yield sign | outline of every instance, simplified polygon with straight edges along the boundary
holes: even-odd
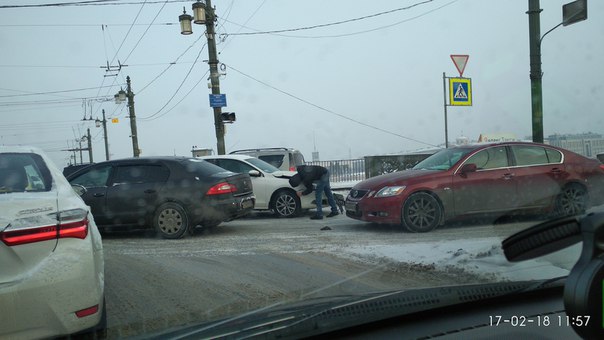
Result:
[[[460,75],[460,77],[462,77],[468,60],[469,59],[469,55],[450,55],[450,56],[454,63]]]

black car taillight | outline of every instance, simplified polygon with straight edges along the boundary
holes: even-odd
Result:
[[[229,183],[223,182],[224,183],[219,183],[211,187],[206,193],[206,195],[219,195],[224,194],[233,193],[237,192],[237,187],[234,185]]]
[[[87,211],[82,209],[75,209],[58,213],[52,216],[58,216],[58,222],[55,224],[41,225],[32,223],[33,221],[29,219],[16,220],[12,223],[2,232],[0,232],[0,240],[8,246],[14,246],[51,240],[61,238],[76,238],[83,239],[87,236],[89,222],[87,216]]]

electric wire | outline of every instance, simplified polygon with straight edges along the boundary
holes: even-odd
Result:
[[[308,36],[298,36],[288,35],[274,34],[277,36],[293,38],[306,38],[310,39],[327,38],[334,38],[347,37],[377,31],[385,29],[409,22],[427,15],[439,10],[452,4],[460,0],[453,0],[441,6],[425,12],[413,17],[409,18],[387,25],[378,27],[371,29],[354,32],[332,35]]]
[[[276,30],[266,31],[246,32],[234,33],[230,35],[248,35],[271,34],[292,32],[315,29],[344,24],[376,17],[400,11],[408,10],[418,6],[426,4],[435,1],[433,0],[426,0],[408,6],[381,12],[363,16],[345,20],[329,23],[295,28]]]
[[[328,109],[301,98],[258,79],[235,68],[231,65],[226,65],[231,69],[240,74],[248,78],[268,87],[281,93],[294,99],[316,108],[322,111],[326,112],[344,119],[366,127],[414,142],[434,147],[438,147],[438,146],[416,139],[409,137],[378,127],[365,123]]]
[[[112,86],[101,86],[99,87],[80,88],[76,89],[62,90],[42,92],[31,92],[1,88],[0,89],[1,90],[13,91],[18,92],[28,92],[26,93],[17,94],[11,95],[0,95],[0,98],[17,97],[21,97],[41,95],[46,95],[62,93],[80,92],[81,91],[93,90],[110,87]],[[73,98],[76,99],[82,99],[80,98]]]
[[[204,35],[199,35],[199,37],[190,45],[176,58],[174,62],[168,64],[168,67],[167,67],[162,71],[154,78],[152,80],[139,90],[139,94],[142,92],[153,83],[163,75],[169,69],[173,66],[178,63],[179,59],[183,57],[191,48],[199,42]]]
[[[107,27],[112,26],[131,26],[133,23],[119,23],[107,24],[93,23],[71,24],[58,24],[49,23],[45,24],[0,24],[0,27],[46,27],[44,28],[51,27],[66,27],[70,28],[75,27],[95,27],[103,25]],[[155,23],[151,24],[143,23],[137,23],[132,26],[145,26],[149,25],[156,26],[175,26],[180,24],[176,22],[165,22],[163,23]]]
[[[248,18],[244,23],[244,25],[248,25],[247,24],[256,14],[263,6],[265,4],[266,0],[263,0],[260,4]],[[226,41],[225,45],[222,48],[219,53],[220,55],[228,45],[232,39]],[[241,26],[237,33],[240,33],[243,28]],[[227,22],[229,21],[225,18],[224,20]]]
[[[138,12],[135,17],[125,36],[117,50],[113,58],[110,63],[110,66],[114,62],[128,37],[133,27],[141,13],[147,1],[148,0],[145,0],[140,7]]]
[[[143,33],[130,52],[124,60],[125,64],[129,58],[136,49],[151,27],[152,25],[163,10],[167,2],[167,0],[165,0],[165,1],[161,7]]]
[[[90,1],[68,2],[37,4],[6,5],[0,5],[0,9],[10,9],[29,8],[52,7],[84,6],[119,6],[130,5],[151,4],[159,4],[165,1],[169,3],[188,3],[192,0],[162,0],[146,1],[142,2],[138,1],[129,1],[129,2],[117,0],[88,0]]]
[[[205,48],[207,44],[207,41],[202,47],[197,55],[197,56],[194,62],[189,69],[187,73],[182,81],[168,101],[156,112],[150,116],[138,118],[143,120],[152,118],[156,116],[173,100],[180,90],[191,73],[199,58],[201,54]]]
[[[142,121],[145,122],[149,122],[160,118],[164,116],[170,112],[177,107],[180,103],[186,99],[195,88],[203,81],[205,77],[209,72],[209,70],[207,70],[204,74],[190,90],[176,103],[169,109],[167,110],[163,113],[153,118],[145,120]]]

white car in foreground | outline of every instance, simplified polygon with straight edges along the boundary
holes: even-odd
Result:
[[[47,338],[72,334],[84,331],[104,329],[106,321],[104,301],[104,264],[101,238],[89,209],[52,162],[39,149],[24,147],[0,147],[0,338],[17,339]]]
[[[296,191],[303,190],[303,186],[296,188],[291,187],[288,180],[297,172],[293,171],[282,171],[270,164],[252,156],[231,154],[229,155],[223,155],[205,156],[200,158],[210,162],[232,172],[239,173],[248,173],[252,180],[253,190],[256,197],[255,210],[272,210],[277,216],[284,217],[290,217],[298,215],[304,209],[316,208],[314,201],[315,195],[307,195],[300,198],[296,195]]]

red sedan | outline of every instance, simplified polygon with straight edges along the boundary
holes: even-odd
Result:
[[[509,142],[505,143],[470,145],[444,149],[427,158],[411,169],[382,175],[365,180],[354,186],[346,200],[346,215],[352,218],[375,223],[402,224],[411,232],[427,232],[454,218],[488,214],[503,215],[522,213],[552,213],[563,216],[582,213],[590,206],[604,203],[604,166],[594,159],[590,159],[564,149],[536,143]]]

